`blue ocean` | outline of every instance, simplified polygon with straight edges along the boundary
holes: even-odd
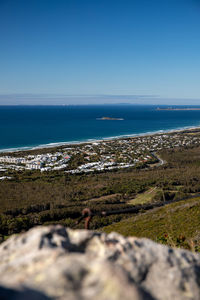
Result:
[[[141,135],[142,134],[169,131],[179,129],[196,127],[200,126],[200,110],[187,111],[167,110],[157,110],[157,106],[152,106],[121,104],[115,105],[105,105],[61,106],[0,106],[0,149],[15,149],[51,146],[58,144],[71,143],[127,136]],[[102,117],[115,118],[121,118],[124,120],[101,120]],[[165,106],[158,106],[163,108]]]

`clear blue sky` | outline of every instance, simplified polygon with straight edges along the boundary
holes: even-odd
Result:
[[[21,96],[28,99],[29,103],[35,103],[35,97],[40,99],[42,95],[48,97],[55,97],[55,104],[58,95],[131,95],[132,99],[137,95],[153,95],[145,99],[154,99],[154,95],[162,99],[170,98],[189,99],[200,99],[200,0],[81,0],[0,0],[0,105],[12,97],[17,104]],[[121,96],[119,102],[127,102],[128,97]],[[16,94],[19,96],[3,96],[6,94]],[[29,98],[26,94],[32,94],[35,96]],[[183,104],[188,102],[184,99]]]

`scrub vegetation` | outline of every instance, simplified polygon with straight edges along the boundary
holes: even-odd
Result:
[[[81,216],[82,210],[87,207],[95,213],[103,211],[114,211],[137,207],[137,212],[122,213],[106,216],[93,216],[90,225],[91,229],[105,230],[107,232],[114,230],[126,235],[145,236],[163,243],[187,248],[192,247],[197,251],[199,250],[200,218],[200,198],[197,197],[200,192],[200,147],[183,147],[170,150],[163,150],[158,153],[167,163],[158,167],[148,168],[131,168],[120,170],[104,172],[95,172],[91,174],[68,174],[63,171],[44,172],[34,171],[8,171],[6,175],[13,178],[9,180],[0,181],[0,236],[1,242],[11,234],[21,232],[37,225],[59,223],[74,228],[84,228],[84,222],[76,223]],[[153,204],[165,204],[168,200],[173,203],[159,208],[154,208]],[[186,199],[181,202],[174,203],[180,199]],[[151,203],[153,207],[145,207]]]
[[[147,212],[127,219],[103,228],[102,230],[107,233],[110,233],[111,231],[115,231],[126,236],[133,236],[149,238],[158,242],[169,245],[173,247],[183,247],[187,249],[196,251],[200,251],[200,198],[195,198],[166,205],[165,207],[153,209]]]

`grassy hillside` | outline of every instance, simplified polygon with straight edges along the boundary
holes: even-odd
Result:
[[[126,236],[146,237],[161,243],[176,247],[182,247],[197,251],[200,251],[200,198],[195,198],[188,200],[166,205],[165,207],[157,208],[142,214],[138,215],[108,226],[103,228],[102,230],[107,233],[114,231]]]

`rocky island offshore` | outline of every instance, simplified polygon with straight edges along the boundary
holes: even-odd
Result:
[[[102,117],[100,118],[95,118],[98,120],[125,120],[123,118],[119,118],[107,117]]]

